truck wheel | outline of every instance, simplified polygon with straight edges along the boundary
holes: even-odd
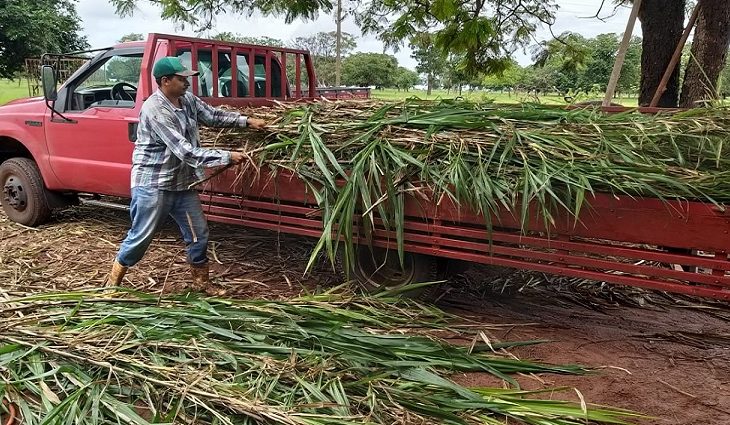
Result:
[[[359,246],[355,255],[355,263],[352,268],[354,276],[367,292],[374,293],[402,288],[404,286],[417,283],[431,282],[436,280],[438,265],[435,257],[405,252],[404,256],[403,267],[401,267],[397,251],[375,247]],[[404,292],[403,295],[412,298],[428,298],[438,285],[434,284]]]
[[[26,158],[14,158],[4,161],[0,166],[0,184],[2,184],[2,207],[7,216],[13,221],[28,226],[37,226],[49,220],[51,212],[46,196],[46,191],[38,168],[33,160]]]

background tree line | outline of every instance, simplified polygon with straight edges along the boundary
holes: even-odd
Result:
[[[214,28],[216,16],[222,13],[260,13],[267,16],[282,16],[287,23],[299,19],[312,20],[323,14],[334,14],[337,24],[346,16],[352,16],[363,34],[374,34],[389,48],[395,49],[410,43],[418,62],[418,70],[428,87],[439,86],[459,90],[463,87],[504,87],[523,88],[537,92],[551,90],[563,93],[599,91],[613,54],[608,47],[614,44],[615,37],[608,35],[587,40],[576,34],[564,34],[539,46],[533,53],[535,65],[525,68],[515,66],[515,52],[532,46],[537,29],[553,25],[559,1],[552,0],[200,0],[108,0],[121,16],[132,14],[140,2],[154,3],[162,9],[161,17],[202,31]],[[66,51],[87,46],[82,36],[74,0],[5,0],[0,13],[0,76],[12,76],[20,69],[24,58],[45,51]],[[660,106],[691,106],[698,100],[717,95],[730,41],[730,4],[725,0],[698,0],[701,7],[693,41],[684,65],[676,69],[660,102]],[[644,0],[638,13],[644,38],[634,40],[619,88],[625,93],[638,89],[640,104],[646,104],[653,95],[680,37],[686,17],[696,4],[694,0]],[[332,57],[342,56],[342,83],[407,88],[416,79],[411,72],[400,67],[392,56],[369,53],[354,53],[354,38],[347,33],[322,33],[299,39],[297,46],[312,50],[321,85],[332,85],[337,79],[337,65],[333,74]],[[600,8],[618,4],[632,4],[633,0],[600,1]],[[639,81],[636,85],[636,52],[639,56]],[[377,74],[362,72],[369,67],[371,71],[388,70]],[[502,84],[517,79],[520,84]]]
[[[456,73],[451,76],[457,80],[472,79],[479,75],[499,75],[512,66],[515,52],[531,45],[537,29],[554,25],[560,0],[297,0],[109,0],[121,15],[131,15],[139,2],[150,2],[161,6],[163,18],[204,29],[213,27],[216,15],[223,13],[260,14],[283,17],[287,23],[299,19],[312,20],[323,14],[334,15],[339,29],[345,5],[345,14],[352,16],[363,34],[374,34],[389,48],[397,49],[407,43],[420,42],[421,34],[427,33],[433,48],[440,51],[441,57],[455,64]],[[658,106],[693,106],[696,101],[716,95],[720,75],[724,66],[730,41],[730,2],[722,0],[643,0],[639,9],[639,18],[643,32],[638,103],[645,105],[651,100],[681,36],[687,14],[698,2],[701,6],[691,50],[693,60],[688,62],[684,69],[676,68]],[[634,0],[601,0],[597,5],[597,17],[603,8],[632,4]]]

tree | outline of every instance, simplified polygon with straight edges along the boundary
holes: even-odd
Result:
[[[318,85],[323,86],[337,85],[336,52],[337,37],[335,32],[320,32],[310,36],[304,37],[298,37],[292,41],[292,47],[307,50],[311,53],[316,76],[318,80]],[[356,47],[356,37],[344,31],[341,35],[340,47],[341,55],[343,58],[350,54]]]
[[[524,78],[524,85],[528,92],[532,92],[536,95],[549,92],[555,87],[556,75],[558,71],[551,67],[537,67],[533,65],[525,69]]]
[[[559,37],[543,43],[533,50],[533,58],[535,67],[549,67],[553,72],[541,74],[545,76],[551,74],[552,82],[551,89],[566,95],[572,90],[579,89],[580,76],[585,67],[589,57],[589,47],[588,42],[582,35],[566,32]]]
[[[412,87],[420,83],[421,80],[417,72],[408,69],[403,67],[398,67],[396,75],[394,79],[394,86],[399,90],[409,91]]]
[[[122,59],[118,58],[112,58],[106,65],[106,78],[111,81],[123,81],[136,83],[139,79],[139,72],[142,62],[142,58],[126,58]]]
[[[291,43],[293,47],[301,49],[307,50],[311,53],[313,57],[318,57],[330,59],[334,59],[336,55],[336,33],[334,32],[319,32],[310,36],[304,37],[298,37]],[[357,46],[356,37],[343,31],[342,36],[341,47],[342,55],[346,56],[352,52]]]
[[[248,44],[276,47],[285,47],[285,44],[282,40],[266,36],[257,37],[245,36],[236,33],[228,32],[221,32],[211,37],[211,39],[225,41]]]
[[[558,0],[440,0],[432,1],[410,0],[362,0],[359,7],[352,12],[362,32],[375,34],[390,48],[397,49],[417,34],[434,29],[436,47],[446,53],[457,54],[462,62],[459,66],[467,73],[493,72],[509,66],[511,55],[516,50],[529,44],[532,36],[540,25],[553,23]],[[321,13],[332,13],[338,3],[334,0],[146,0],[162,7],[162,17],[183,24],[195,25],[199,30],[212,28],[214,17],[219,13],[227,12],[284,16],[287,24],[298,18],[314,19]],[[133,13],[137,3],[144,0],[110,0],[116,7],[118,13],[124,16]]]
[[[620,36],[616,34],[601,34],[587,41],[586,47],[588,52],[588,57],[578,85],[580,90],[587,94],[594,89],[602,92],[606,90],[620,42]],[[638,37],[632,37],[625,58],[616,90],[617,94],[623,92],[635,92],[639,89],[640,76],[641,46],[642,40]]]
[[[719,93],[723,98],[727,98],[730,94],[730,54],[726,54],[726,62],[724,67],[720,75],[719,82]]]
[[[452,54],[446,59],[446,63],[441,79],[444,87],[449,91],[453,90],[456,91],[458,90],[458,94],[461,95],[463,86],[469,83],[472,78],[469,74],[465,72],[462,65],[463,59],[458,55]]]
[[[435,85],[439,75],[443,74],[446,64],[445,54],[441,51],[435,48],[434,43],[434,37],[431,33],[425,32],[416,35],[411,38],[410,45],[412,52],[411,57],[417,61],[416,71],[425,75],[425,80],[427,88],[427,95],[431,95],[432,90]]]
[[[584,66],[588,58],[589,48],[587,44],[587,40],[582,36],[578,34],[570,32],[565,32],[558,37],[541,43],[533,49],[533,53],[532,58],[536,66],[544,66],[551,62],[557,64],[562,71],[574,73]]]
[[[331,13],[334,9],[333,0],[328,0],[110,0],[119,16],[131,16],[141,1],[153,4],[162,9],[161,18],[171,20],[183,26],[190,25],[201,31],[212,29],[215,23],[215,17],[222,13],[236,13],[250,15],[259,12],[266,16],[283,16],[287,25],[297,19],[314,20],[321,13]]]
[[[356,53],[351,55],[343,60],[342,72],[343,82],[348,85],[363,86],[375,86],[379,88],[392,86],[398,67],[397,59],[390,55],[375,53]]]
[[[601,34],[587,41],[587,47],[588,53],[584,69],[580,76],[576,89],[586,94],[594,90],[604,92],[607,87],[612,70],[619,44],[619,37],[615,34]],[[621,77],[624,77],[624,72],[626,67],[623,68]]]
[[[494,73],[505,69],[510,65],[512,54],[518,49],[531,43],[533,34],[541,24],[552,24],[557,6],[555,0],[446,0],[432,1],[408,0],[404,1],[390,0],[371,0],[366,2],[357,17],[363,33],[374,33],[390,48],[396,49],[412,37],[429,30],[434,34],[434,46],[445,54],[450,54],[459,59],[458,67],[462,73],[471,76],[483,73]]]
[[[121,37],[118,41],[120,43],[134,41],[143,41],[145,38],[143,34],[139,33],[130,33]]]
[[[642,38],[636,37],[632,37],[626,54],[620,77],[618,81],[617,92],[622,93],[637,93],[640,87],[641,75]],[[617,36],[616,52],[618,50],[619,40]]]
[[[554,0],[361,0],[357,9],[352,12],[363,34],[376,34],[388,48],[397,49],[416,35],[428,31],[433,32],[435,48],[454,58],[459,58],[458,71],[472,78],[476,75],[494,73],[509,67],[512,55],[517,49],[527,47],[539,26],[552,25],[559,2]],[[163,18],[171,19],[179,23],[195,25],[200,29],[210,28],[216,15],[220,13],[249,13],[260,12],[265,15],[283,16],[288,24],[298,18],[313,19],[322,13],[330,13],[340,4],[340,0],[111,0],[120,15],[131,14],[138,2],[145,1],[161,6]],[[640,105],[648,104],[653,96],[682,34],[687,0],[643,0],[639,13],[643,33],[641,66]],[[679,95],[679,69],[675,69],[658,106],[677,106]],[[722,23],[722,14],[713,15],[710,11],[704,30],[700,28],[696,37],[700,40],[709,40],[712,36],[724,41],[723,30],[710,31],[712,22]],[[702,55],[715,68],[725,53],[718,42],[711,50],[716,53]],[[707,0],[715,8],[727,8],[727,0]],[[694,73],[688,73],[687,87],[696,86]],[[614,0],[619,4],[631,3],[632,0]],[[698,70],[705,66],[700,61]],[[707,31],[707,36],[703,36],[701,31]]]
[[[717,95],[717,85],[720,74],[724,67],[730,41],[730,8],[726,0],[702,0],[695,35],[692,43],[691,56],[685,72],[683,85],[680,100],[680,107],[688,108],[693,107],[695,102],[705,98],[715,99]]]
[[[508,95],[510,95],[520,87],[526,87],[527,77],[527,73],[517,62],[513,61],[510,67],[505,70],[501,73],[488,75],[483,78],[481,84],[484,87],[491,90],[498,90],[501,92],[507,91]]]
[[[639,105],[645,106],[650,103],[669,64],[683,31],[685,15],[685,0],[643,0],[639,13],[643,36],[641,66],[641,77],[639,99]],[[677,107],[679,95],[679,66],[672,74],[666,89],[659,101],[658,106],[663,107]]]
[[[83,49],[89,47],[86,38],[80,35],[80,20],[75,9],[75,2],[71,0],[4,0],[0,12],[0,78],[12,78],[22,69],[26,58],[39,56],[45,52],[53,52],[58,53]]]

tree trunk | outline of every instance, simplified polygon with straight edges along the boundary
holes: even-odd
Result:
[[[642,37],[641,80],[640,87],[639,106],[649,105],[678,44],[684,28],[685,8],[685,0],[643,0],[639,13],[642,29]],[[674,71],[668,83],[667,88],[659,100],[658,107],[677,107],[679,95],[679,66]]]
[[[342,19],[342,0],[337,0],[336,23],[336,52],[335,75],[335,86],[339,87],[341,84],[341,49],[342,33],[341,29]]]
[[[430,74],[428,74],[427,77],[427,95],[430,96],[432,92],[433,80],[433,76]]]
[[[725,0],[701,0],[700,12],[691,50],[692,55],[686,69],[680,100],[680,107],[689,108],[696,106],[696,102],[705,99],[716,99],[719,76],[724,66],[730,41],[730,7]]]

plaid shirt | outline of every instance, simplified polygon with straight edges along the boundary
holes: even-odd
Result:
[[[226,127],[245,126],[247,119],[236,112],[228,112],[213,108],[189,92],[180,98],[181,108],[175,107],[158,89],[144,103],[141,109],[137,138],[132,159],[131,187],[144,186],[173,191],[187,190],[190,185],[204,176],[202,167],[215,167],[229,164],[231,159],[230,151],[200,148],[198,121],[205,125],[213,127]]]

